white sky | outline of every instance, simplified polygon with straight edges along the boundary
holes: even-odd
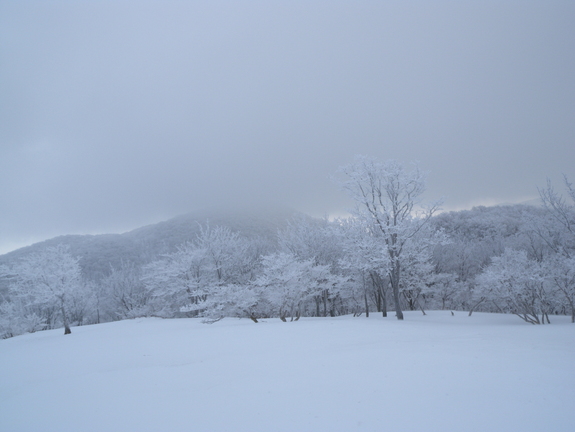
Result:
[[[315,215],[338,213],[350,206],[348,200],[330,179],[340,166],[351,162],[356,153],[420,164],[429,174],[427,198],[444,197],[447,210],[532,199],[549,176],[559,187],[562,172],[575,179],[575,2],[569,1],[297,1],[177,1],[23,2],[0,0],[0,253],[60,234],[120,232],[206,206],[273,205],[279,203]]]

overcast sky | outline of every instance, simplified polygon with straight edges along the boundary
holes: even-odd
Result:
[[[267,1],[16,1],[0,0],[0,253],[61,234],[120,232],[212,205],[275,205],[279,203],[318,216],[346,211],[350,202],[329,177],[358,153],[407,163],[415,159],[429,174],[426,197],[430,200],[444,196],[446,210],[534,199],[548,176],[559,187],[562,172],[575,181],[575,1],[536,1]]]

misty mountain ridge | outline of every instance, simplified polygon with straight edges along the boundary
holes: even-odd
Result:
[[[295,218],[315,218],[288,208],[275,207],[266,209],[257,208],[225,209],[211,208],[183,214],[164,221],[140,227],[120,234],[74,235],[63,235],[24,247],[0,256],[0,265],[9,264],[32,253],[61,244],[69,246],[71,254],[80,258],[80,264],[86,278],[90,280],[97,280],[109,274],[112,268],[119,268],[124,262],[130,262],[139,267],[161,258],[165,254],[175,252],[178,246],[196,239],[202,227],[226,227],[251,240],[259,240],[270,250],[277,246],[277,231],[287,227],[289,221]],[[543,208],[524,204],[480,206],[471,209],[441,213],[433,217],[432,225],[450,235],[463,236],[470,239],[503,237],[512,236],[520,230],[521,221],[525,213],[536,214],[542,212]]]
[[[61,244],[69,246],[71,254],[80,258],[80,264],[86,276],[90,279],[97,279],[108,274],[112,268],[119,268],[122,262],[132,262],[137,265],[143,265],[158,259],[161,255],[173,252],[183,243],[194,240],[202,227],[208,225],[212,227],[220,226],[227,227],[247,238],[252,239],[258,238],[265,242],[276,244],[278,230],[284,228],[289,220],[295,217],[310,217],[288,208],[260,209],[242,209],[238,210],[213,208],[195,211],[177,216],[167,220],[137,228],[121,234],[71,235],[62,235],[18,249],[0,256],[0,264],[8,264],[29,254]]]

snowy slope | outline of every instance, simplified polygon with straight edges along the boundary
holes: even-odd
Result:
[[[513,316],[455,313],[436,311],[425,316],[408,312],[404,322],[378,317],[304,319],[288,324],[275,319],[255,324],[248,320],[227,319],[208,326],[195,319],[168,320],[142,319],[74,328],[72,335],[64,336],[62,330],[41,332],[0,341],[0,432],[162,431],[380,431],[390,428],[396,431],[571,431],[575,422],[575,326],[564,317],[553,317],[553,325],[531,326]]]

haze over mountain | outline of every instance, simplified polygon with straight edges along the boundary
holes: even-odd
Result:
[[[23,257],[51,246],[62,244],[69,246],[72,255],[80,258],[81,267],[87,279],[98,279],[110,273],[112,268],[119,268],[123,262],[131,262],[139,267],[175,251],[178,246],[195,239],[202,227],[227,227],[252,241],[258,239],[269,248],[276,248],[278,230],[284,229],[293,218],[315,219],[310,216],[286,207],[250,208],[241,207],[231,208],[213,208],[180,215],[161,222],[143,226],[123,233],[112,233],[92,235],[62,235],[24,247],[0,256],[0,264],[8,264]],[[451,234],[454,224],[468,231],[472,237],[495,233],[506,237],[517,231],[522,218],[522,213],[539,214],[542,210],[538,199],[527,204],[501,205],[440,213],[433,218],[433,225]]]
[[[271,244],[275,244],[277,231],[285,227],[288,220],[294,217],[308,217],[300,213],[286,208],[276,209],[241,209],[227,210],[213,208],[185,214],[158,223],[145,226],[120,234],[78,235],[68,235],[58,236],[11,252],[0,256],[0,264],[7,263],[50,246],[61,244],[68,245],[73,256],[80,257],[80,263],[85,274],[90,279],[99,278],[109,273],[112,267],[118,268],[124,260],[140,266],[158,258],[163,254],[174,252],[179,245],[194,240],[201,228],[208,224],[213,227],[224,226],[250,239],[260,239]]]

